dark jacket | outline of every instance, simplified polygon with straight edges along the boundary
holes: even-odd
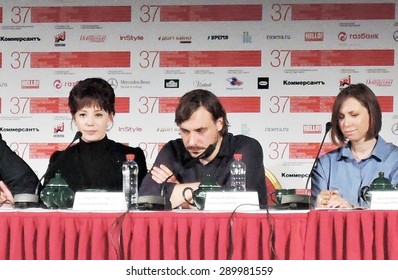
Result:
[[[100,141],[88,143],[84,142],[80,138],[80,142],[63,151],[57,151],[51,155],[43,186],[45,186],[48,181],[54,177],[56,172],[60,172],[61,176],[73,191],[79,191],[89,189],[100,189],[110,191],[122,191],[122,173],[121,169],[123,163],[126,159],[126,154],[134,154],[139,168],[138,180],[139,186],[147,172],[146,160],[142,148],[127,146],[109,139],[106,137]]]
[[[0,179],[6,184],[13,195],[23,193],[29,193],[34,194],[37,185],[39,180],[37,176],[31,168],[23,159],[10,149],[4,140],[3,141],[0,133]]]
[[[259,201],[261,206],[266,206],[266,188],[265,171],[263,163],[263,151],[261,145],[256,139],[242,135],[234,135],[227,133],[224,137],[219,151],[215,159],[205,165],[197,161],[192,165],[188,163],[192,160],[181,139],[172,140],[165,144],[154,162],[154,167],[163,164],[173,171],[178,181],[182,183],[200,182],[206,174],[210,174],[216,181],[220,185],[225,188],[229,187],[231,182],[230,169],[230,165],[233,160],[233,155],[240,152],[243,156],[242,161],[246,163],[247,167],[246,180],[246,187],[248,191],[258,191]],[[144,179],[139,195],[159,195],[162,187],[165,187],[167,200],[169,199],[175,184],[169,183],[159,184],[153,180],[150,173]]]

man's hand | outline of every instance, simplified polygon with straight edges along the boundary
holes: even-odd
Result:
[[[9,201],[10,203],[14,203],[13,195],[12,194],[5,183],[2,181],[0,181],[0,203],[2,203],[6,201]]]
[[[166,180],[168,181],[166,182],[179,184],[178,180],[177,180],[173,174],[173,172],[166,166],[162,164],[158,167],[154,166],[151,170],[152,179],[159,184],[162,184]],[[166,178],[171,177],[168,179]]]

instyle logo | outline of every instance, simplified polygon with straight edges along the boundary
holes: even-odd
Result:
[[[140,35],[135,36],[133,35],[120,35],[120,41],[143,41],[144,39],[144,37]]]
[[[322,125],[303,125],[303,134],[320,134],[322,131]]]
[[[21,88],[24,89],[39,89],[40,85],[40,80],[22,80],[21,83]]]
[[[324,32],[305,32],[304,35],[305,41],[323,41],[324,39]]]
[[[140,127],[132,127],[127,126],[123,127],[119,127],[118,130],[120,132],[125,132],[132,133],[141,132],[144,130]]]

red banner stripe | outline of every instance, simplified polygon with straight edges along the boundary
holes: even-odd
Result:
[[[116,97],[115,102],[115,109],[116,113],[130,113],[130,98],[128,97]]]
[[[117,51],[113,52],[110,51],[106,52],[30,52],[30,67],[33,68],[87,68],[126,67],[130,67],[130,52],[126,51]]]
[[[262,5],[233,5],[227,4],[225,5],[175,5],[161,6],[160,13],[160,22],[179,22],[216,21],[262,21]]]
[[[69,6],[71,7],[64,6],[62,7],[31,7],[31,23],[56,23],[79,22],[131,22],[131,6]]]
[[[0,7],[0,23],[3,23],[3,7]]]
[[[69,113],[70,111],[68,105],[68,97],[31,97],[30,100],[30,114],[55,113]],[[116,97],[115,102],[115,109],[116,113],[130,113],[130,97]]]
[[[292,4],[291,16],[291,20],[362,20],[374,20],[395,19],[395,3],[354,3],[340,4],[335,3],[331,4]]]
[[[333,104],[336,96],[290,96],[290,113],[328,113],[332,112]],[[382,112],[393,112],[393,104],[394,96],[377,96]]]
[[[256,50],[254,51],[160,51],[160,67],[261,67],[261,50]]]
[[[306,143],[288,143],[289,145],[289,159],[314,159],[319,149],[320,145],[321,144],[317,142],[315,143],[310,143],[304,142]],[[337,148],[338,147],[331,143],[324,143],[324,144],[321,151],[319,156],[322,156],[324,154]]]
[[[291,66],[294,67],[323,66],[394,66],[394,49],[385,49],[377,50],[367,49],[365,50],[291,50]]]
[[[260,97],[219,97],[220,101],[223,105],[227,113],[257,113],[261,111],[261,101]],[[160,97],[159,100],[159,113],[174,113],[179,101],[180,97]]]

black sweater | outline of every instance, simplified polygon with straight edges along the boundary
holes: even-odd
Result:
[[[0,133],[0,179],[6,184],[13,195],[23,193],[34,193],[39,180],[34,172],[30,167],[23,159],[10,149],[4,140],[3,141]]]
[[[97,142],[86,143],[80,139],[80,142],[64,151],[57,151],[51,155],[44,182],[44,186],[54,177],[56,172],[60,172],[61,176],[68,184],[74,192],[88,189],[101,189],[109,191],[122,191],[122,173],[121,169],[123,163],[126,159],[126,154],[134,154],[139,168],[138,182],[140,186],[143,179],[147,172],[146,160],[142,148],[127,146],[116,142],[105,137],[105,138]]]

